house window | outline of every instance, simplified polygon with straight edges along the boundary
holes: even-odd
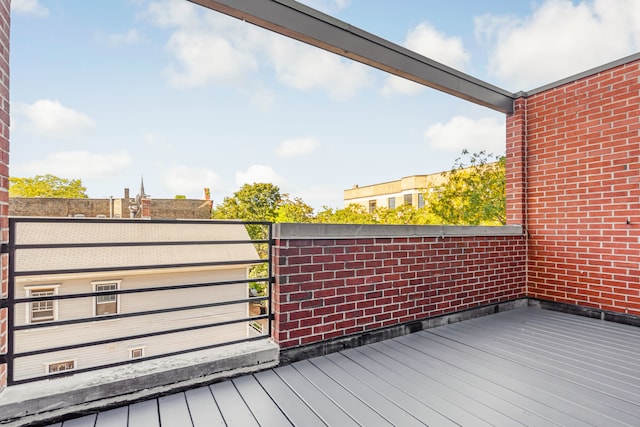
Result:
[[[47,300],[45,301],[34,301],[30,303],[29,314],[29,323],[35,323],[48,322],[56,320],[57,308],[57,301],[53,300]],[[27,295],[32,298],[39,297],[45,297],[57,295],[57,287],[44,287],[42,288],[37,288],[27,289]]]
[[[388,200],[388,207],[389,209],[393,209],[397,206],[395,206],[395,201],[396,203],[395,197],[389,197]]]
[[[370,200],[369,203],[369,213],[372,214],[373,214],[376,208],[377,202],[376,204],[376,200]]]
[[[410,206],[412,205],[412,194],[405,194],[404,197],[404,204]]]
[[[424,194],[423,193],[419,193],[418,196],[418,208],[424,208],[425,206]]]
[[[112,315],[118,313],[119,303],[118,305],[119,295],[111,295],[97,296],[94,298],[95,302],[95,316]],[[103,283],[94,283],[95,292],[101,292],[118,290],[119,286],[119,282],[105,282]]]
[[[129,349],[129,358],[132,359],[136,359],[143,358],[144,356],[144,347],[138,347],[140,348],[135,348]]]
[[[67,361],[51,363],[47,364],[47,373],[53,373],[72,370],[75,369],[75,360],[69,360]]]

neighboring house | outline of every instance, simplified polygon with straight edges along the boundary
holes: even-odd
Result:
[[[247,280],[249,269],[259,258],[243,224],[224,224],[202,221],[166,223],[147,221],[97,221],[68,219],[55,222],[17,222],[16,244],[46,244],[52,247],[17,250],[15,260],[15,298],[136,289],[164,286]],[[97,321],[16,331],[14,352],[21,353],[39,349],[141,334],[247,318],[249,311],[247,302],[203,308],[105,320],[113,315],[245,299],[249,296],[247,282],[196,288],[88,297],[17,304],[15,318],[16,326],[94,317]],[[49,373],[129,360],[246,338],[251,331],[246,321],[217,327],[137,339],[45,354],[17,358],[15,362],[15,379],[40,376]],[[96,244],[115,243],[147,243],[149,246],[130,246],[55,248],[60,244]],[[211,241],[246,241],[241,244],[210,244]],[[203,264],[212,262],[229,264],[189,266],[183,264]],[[152,245],[155,242],[173,242],[168,246]],[[194,245],[179,244],[188,241],[204,243]],[[142,266],[157,266],[148,270]]]
[[[351,204],[359,204],[365,207],[371,214],[378,207],[382,207],[392,209],[404,204],[414,206],[419,208],[424,207],[424,193],[426,189],[437,186],[443,183],[445,179],[440,172],[428,175],[416,175],[403,178],[399,180],[383,183],[361,186],[356,185],[352,189],[344,190],[344,203],[345,207]]]

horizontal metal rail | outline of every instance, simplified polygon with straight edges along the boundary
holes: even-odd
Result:
[[[271,289],[274,280],[272,274],[272,224],[267,222],[150,220],[152,221],[111,219],[73,218],[9,218],[9,242],[6,247],[9,258],[9,281],[8,298],[0,300],[0,307],[8,311],[7,324],[8,339],[7,352],[0,355],[0,363],[7,363],[7,385],[18,384],[97,370],[219,347],[236,343],[269,338],[271,331]],[[191,348],[146,355],[140,358],[110,361],[89,366],[76,366],[71,370],[23,378],[15,378],[15,359],[103,345],[222,327],[235,324],[246,323],[249,327],[256,322],[265,322],[268,333],[256,336],[247,335],[238,339],[201,345],[199,341]],[[32,270],[16,270],[16,253],[21,250],[20,257],[29,257],[29,251],[34,249],[52,251],[74,248],[95,248],[146,247],[209,246],[214,245],[233,246],[248,245],[265,246],[267,258],[213,260],[204,262],[182,262],[150,265],[146,264],[105,267],[71,268]],[[239,267],[266,264],[267,276],[196,283],[178,283],[141,287],[88,292],[65,293],[45,296],[16,297],[16,279],[22,277],[72,277],[77,274],[95,273],[122,271],[125,278],[126,272],[197,267],[212,267],[215,272],[221,267]],[[19,243],[19,223],[61,223],[73,228],[75,224],[108,224],[116,226],[128,224],[134,228],[158,225],[169,227],[187,225],[191,226],[258,225],[265,227],[268,238],[230,240],[227,236],[221,239],[149,241],[119,241],[97,242],[73,241],[73,237],[64,242],[52,243],[48,238],[42,242]],[[33,323],[16,324],[16,307],[22,305],[28,311],[32,303],[52,301],[68,301],[109,296],[150,295],[151,299],[156,292],[199,290],[203,292],[201,302],[195,299],[184,305],[168,306],[157,309],[121,312],[119,299],[117,313]],[[29,334],[16,334],[22,331],[42,330],[52,327],[51,334],[63,333],[65,326],[92,323],[98,332],[101,322],[191,311],[204,310],[201,317],[208,320],[176,328],[154,328],[101,339],[99,332],[89,340],[60,342],[56,345],[16,352],[16,339],[29,340]],[[216,290],[228,285],[247,285],[247,291],[250,283],[261,283],[270,291],[265,295],[219,300],[214,299]],[[216,321],[206,309],[235,305],[256,303],[266,308],[257,315],[245,314],[237,317]]]
[[[254,244],[265,243],[269,243],[268,240],[238,240],[234,241],[226,240],[210,240],[208,241],[183,241],[129,242],[106,242],[98,244],[94,243],[76,243],[44,244],[17,244],[13,247],[18,250],[21,249],[45,249],[78,248],[87,248],[99,246],[102,247],[142,247],[165,246],[216,245]]]
[[[137,359],[111,363],[93,367],[79,368],[72,370],[58,372],[40,376],[32,377],[24,379],[14,379],[7,385],[16,385],[43,380],[48,380],[59,377],[63,377],[81,373],[89,372],[101,369],[106,369],[130,364],[148,360],[152,360],[186,354],[199,351],[207,350],[240,343],[261,340],[266,338],[259,336],[257,337],[251,337],[219,343],[183,350],[165,353],[164,354],[149,356]]]
[[[14,326],[14,331],[29,330],[77,324],[86,323],[90,323],[120,319],[167,313],[201,309],[252,302],[259,299],[267,301],[268,297],[257,298],[249,298],[237,300],[221,302],[217,302],[202,304],[161,309],[110,315],[104,315],[88,318],[82,318],[59,321],[54,321]]]
[[[117,342],[126,341],[164,335],[178,333],[186,332],[222,326],[238,323],[248,322],[257,320],[268,319],[269,315],[259,315],[261,316],[250,317],[206,324],[196,326],[179,328],[126,336],[109,339],[98,340],[63,346],[53,347],[45,349],[28,351],[16,353],[14,357],[24,357],[60,351],[82,348],[92,346],[108,344]]]
[[[124,266],[116,267],[103,267],[66,269],[46,270],[27,270],[14,273],[15,277],[26,276],[34,276],[52,274],[64,274],[83,273],[104,272],[123,271],[146,270],[151,270],[175,268],[200,267],[228,266],[235,265],[246,265],[264,263],[265,259],[255,259],[251,260],[243,260],[219,262],[175,263],[177,264],[147,265]]]
[[[191,289],[196,288],[221,286],[246,283],[247,284],[254,282],[266,282],[270,279],[267,276],[260,278],[254,278],[238,280],[216,282],[178,285],[171,285],[145,288],[125,289],[69,294],[64,294],[26,298],[17,298],[13,301],[17,304],[20,303],[55,300],[62,300],[93,297],[98,296],[102,296],[128,294],[174,290]],[[252,301],[260,299],[259,297],[251,297]]]

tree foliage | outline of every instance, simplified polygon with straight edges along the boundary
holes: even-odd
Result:
[[[10,177],[9,193],[11,197],[37,197],[60,198],[87,198],[86,189],[82,184],[81,179],[66,179],[48,174],[25,178],[15,177]]]
[[[248,221],[307,223],[366,224],[407,224],[498,225],[506,223],[505,170],[505,158],[482,152],[471,154],[465,149],[450,171],[443,172],[444,184],[425,191],[425,207],[418,208],[410,205],[404,204],[392,209],[379,207],[371,214],[367,207],[357,204],[351,204],[340,210],[325,206],[315,216],[313,208],[299,198],[290,198],[288,194],[281,192],[278,186],[268,183],[245,184],[233,196],[224,198],[223,203],[213,210],[212,217],[216,219],[237,219]],[[268,228],[260,225],[248,225],[247,228],[252,239],[266,240]]]
[[[437,220],[431,212],[426,208],[418,208],[408,204],[404,204],[392,209],[382,207],[377,208],[374,215],[379,223],[386,224],[405,224],[424,225],[437,223]]]
[[[294,223],[307,223],[314,222],[314,209],[303,201],[301,198],[295,198],[292,200],[285,196],[283,200],[276,212],[277,213],[276,222],[283,223],[283,222]]]
[[[428,191],[425,195],[426,204],[438,223],[457,225],[504,225],[506,221],[505,166],[505,157],[488,154],[484,151],[471,154],[465,149],[460,157],[456,160],[453,169],[442,174],[445,179],[443,184]]]
[[[335,209],[325,206],[324,205],[323,210],[318,213],[316,217],[316,222],[321,223],[356,224],[372,224],[377,223],[374,215],[370,214],[364,206],[357,204],[351,204],[342,209]]]

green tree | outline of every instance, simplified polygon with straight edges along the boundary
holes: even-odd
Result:
[[[245,221],[274,222],[278,215],[278,209],[282,206],[284,199],[278,186],[270,183],[244,184],[232,197],[224,197],[222,204],[212,211],[212,219],[237,219]],[[265,240],[269,238],[267,225],[253,224],[246,224],[247,232],[252,240]],[[252,267],[249,272],[249,277],[253,279],[261,279],[269,276],[268,263],[264,262]],[[265,295],[268,284],[267,280],[257,280],[249,283],[249,288],[255,290],[258,295]],[[256,250],[261,259],[266,259],[268,254],[268,243],[254,243]]]
[[[318,213],[316,217],[316,222],[321,223],[361,224],[371,224],[378,223],[374,215],[369,213],[367,209],[363,206],[358,204],[351,204],[342,209],[335,209],[325,206],[324,205],[323,210]]]
[[[300,198],[295,198],[291,201],[286,194],[281,204],[277,209],[276,222],[303,223],[309,223],[314,221],[314,211],[312,207],[308,205]]]
[[[212,214],[212,218],[217,219],[237,219],[245,221],[257,221],[276,222],[278,208],[283,204],[283,197],[278,186],[270,183],[255,183],[253,184],[245,184],[231,197],[225,197],[222,204],[215,208]],[[263,240],[268,238],[268,231],[266,226],[254,224],[247,225],[247,230],[251,238],[255,240]]]
[[[428,190],[425,194],[428,210],[432,213],[439,223],[458,225],[504,225],[506,220],[505,169],[505,157],[488,154],[484,151],[471,154],[465,149],[460,157],[456,160],[452,170],[442,173],[446,183]]]
[[[60,198],[87,198],[86,189],[82,184],[81,179],[65,179],[52,175],[49,174],[45,175],[38,175],[32,178],[10,177],[9,195],[12,197],[37,197]]]
[[[419,208],[406,204],[401,205],[392,209],[381,207],[382,208],[377,208],[374,215],[379,223],[384,224],[409,224],[420,225],[433,224],[438,222],[432,213],[426,208]]]

